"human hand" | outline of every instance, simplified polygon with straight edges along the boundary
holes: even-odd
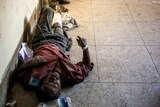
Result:
[[[38,65],[44,63],[46,63],[48,61],[41,56],[37,56],[32,59],[33,63],[32,61],[33,65]]]
[[[86,39],[79,36],[78,35],[76,39],[78,44],[84,51],[84,49],[88,48],[87,41]]]

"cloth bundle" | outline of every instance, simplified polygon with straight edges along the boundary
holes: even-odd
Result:
[[[22,43],[21,46],[21,48],[18,54],[19,57],[22,62],[24,63],[32,59],[33,55],[33,50],[32,50],[28,47],[27,43]]]
[[[65,14],[62,19],[62,26],[65,31],[67,31],[75,28],[79,26],[75,18],[68,14]]]

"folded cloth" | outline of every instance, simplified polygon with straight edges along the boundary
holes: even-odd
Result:
[[[62,18],[62,28],[66,31],[73,29],[79,26],[75,18],[68,14],[64,14],[64,16]]]
[[[62,29],[62,21],[61,14],[59,13],[55,13],[54,16],[52,23],[52,25],[55,23],[59,23]]]
[[[32,59],[33,55],[33,50],[32,50],[28,47],[27,43],[22,43],[21,46],[22,46],[18,54],[18,55],[20,59],[23,63],[28,61]]]

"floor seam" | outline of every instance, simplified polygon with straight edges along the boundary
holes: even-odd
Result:
[[[148,53],[155,68],[155,69],[157,72],[160,78],[160,73],[157,68],[155,63],[151,55],[150,54],[146,44],[142,36],[143,34],[142,33],[138,28],[136,21],[135,21],[133,16],[132,15],[132,14],[125,1],[123,0],[124,3],[130,14],[135,25],[137,30],[138,31],[141,38]],[[148,22],[150,21],[145,21]]]
[[[123,84],[149,84],[160,83],[160,82],[84,82],[81,84],[90,83],[110,83]]]
[[[97,69],[98,75],[98,80],[100,83],[100,77],[99,72],[98,61],[97,48],[96,40],[95,35],[95,26],[93,16],[93,9],[92,0],[90,0],[91,2],[91,6],[92,18],[93,28],[94,38],[95,46],[96,60]]]

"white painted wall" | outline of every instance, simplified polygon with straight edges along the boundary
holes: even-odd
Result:
[[[36,4],[38,0],[4,0],[0,0],[0,84],[3,76],[4,76],[5,72],[4,72],[11,59],[16,48],[19,42],[24,30],[24,21],[25,17],[29,20],[34,9],[37,4]]]
[[[33,11],[35,10],[37,5],[38,5],[39,0],[0,0],[0,86],[2,83],[2,81],[6,75],[6,70],[8,66],[13,66],[13,64],[9,65],[8,65],[10,62],[16,49],[19,42],[22,37],[24,30],[25,26],[24,21],[26,17],[29,21],[31,17],[32,14],[33,16]],[[6,92],[6,91],[4,92],[0,92],[0,99],[4,99],[2,98],[2,94]],[[0,102],[0,107],[4,102],[5,101]],[[2,91],[5,89],[0,89]],[[3,87],[5,86],[1,86],[1,88]],[[5,95],[3,96],[4,97]]]

